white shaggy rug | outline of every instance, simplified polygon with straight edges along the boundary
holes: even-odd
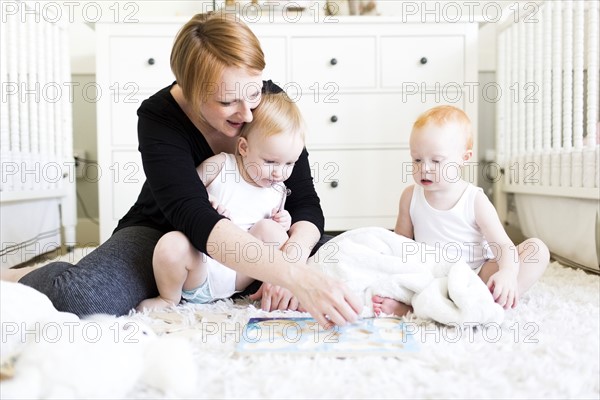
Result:
[[[324,354],[304,353],[285,354],[279,353],[241,354],[235,351],[240,338],[239,331],[251,317],[280,316],[309,316],[297,312],[269,313],[258,310],[246,300],[222,301],[206,306],[183,305],[164,313],[136,314],[131,316],[150,325],[158,334],[185,337],[192,345],[198,376],[193,398],[455,398],[600,399],[600,276],[564,267],[555,262],[550,265],[542,279],[523,297],[517,309],[507,311],[503,324],[474,329],[468,326],[458,328],[437,325],[421,320],[404,318],[413,333],[417,346],[415,351],[398,352],[390,356],[360,353],[355,356],[342,358]],[[139,384],[128,398],[166,398],[165,394]]]

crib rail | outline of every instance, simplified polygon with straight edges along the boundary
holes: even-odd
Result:
[[[0,162],[1,168],[0,191],[0,206],[5,207],[14,203],[51,198],[60,198],[61,218],[66,242],[74,242],[76,219],[75,165],[73,157],[70,59],[68,49],[67,27],[63,24],[52,22],[48,15],[39,15],[39,4],[32,2],[14,1],[3,5],[0,27],[0,62],[1,94],[0,105]],[[3,245],[7,239],[3,237]]]
[[[599,158],[600,129],[599,116],[599,54],[599,2],[578,0],[552,1],[528,3],[528,15],[523,8],[503,28],[498,37],[497,78],[503,95],[497,105],[496,161],[503,172],[502,189],[506,192],[598,199],[600,187]]]
[[[70,71],[66,29],[43,18],[37,18],[30,15],[23,19],[6,17],[1,26],[0,36],[2,51],[0,71],[2,75],[2,92],[0,128],[0,137],[2,165],[2,178],[0,182],[1,201],[16,201],[34,196],[51,196],[62,193],[69,182],[64,175],[73,167],[72,146],[71,106],[69,98]],[[15,2],[15,6],[26,7],[26,3],[19,4]]]

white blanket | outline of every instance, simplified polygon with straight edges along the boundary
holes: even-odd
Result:
[[[309,260],[309,264],[345,282],[363,301],[362,317],[373,317],[372,295],[378,295],[391,298],[412,306],[416,316],[449,325],[501,323],[504,316],[503,308],[495,303],[490,292],[484,283],[464,261],[450,262],[443,257],[443,252],[399,235],[383,228],[369,227],[351,230],[341,234],[325,244]]]

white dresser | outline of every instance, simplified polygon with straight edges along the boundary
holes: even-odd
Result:
[[[321,199],[328,231],[339,231],[364,226],[394,227],[400,193],[412,180],[408,140],[412,123],[421,112],[437,104],[452,104],[464,109],[477,127],[477,23],[449,23],[427,24],[382,17],[337,17],[316,22],[312,16],[295,22],[264,17],[246,21],[261,40],[267,63],[264,78],[274,80],[297,101],[309,125],[307,143],[317,191]],[[186,19],[128,24],[97,24],[97,82],[104,92],[98,102],[98,155],[102,176],[99,181],[101,242],[108,238],[119,220],[134,202],[144,180],[137,145],[137,110],[142,100],[174,80],[169,67],[169,57],[173,38]]]

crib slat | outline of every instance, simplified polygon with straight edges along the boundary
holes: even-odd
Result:
[[[583,134],[584,98],[584,33],[585,29],[584,12],[584,1],[575,1],[575,6],[573,18],[573,25],[574,29],[573,38],[573,147],[580,150],[583,146]]]
[[[39,167],[32,156],[31,139],[31,128],[30,103],[34,103],[39,102],[38,97],[39,92],[36,90],[35,81],[32,85],[30,74],[31,69],[30,64],[30,54],[28,50],[29,44],[29,32],[31,23],[20,24],[19,37],[20,35],[19,61],[20,81],[22,93],[19,110],[21,134],[22,167],[23,173],[21,174],[22,190],[31,191],[35,189],[36,182],[40,180]]]
[[[28,87],[31,89],[35,89],[36,101],[28,101],[29,111],[30,151],[34,161],[39,151],[39,117],[40,91],[38,76],[38,72],[39,64],[36,51],[37,51],[37,41],[38,37],[37,28],[39,24],[35,23],[27,23],[27,38],[28,44],[26,49],[28,61]]]
[[[582,150],[583,146],[584,120],[584,37],[585,24],[584,17],[584,1],[574,1],[573,26],[573,111],[573,151],[571,161],[571,185],[574,187],[582,187],[583,181],[583,157]]]
[[[533,108],[534,119],[533,128],[533,165],[535,169],[535,174],[532,184],[539,186],[542,184],[542,175],[541,171],[542,161],[542,143],[543,121],[542,93],[543,81],[543,63],[544,51],[543,40],[544,26],[545,22],[542,13],[540,13],[539,22],[534,25],[533,32],[534,38],[533,43],[535,54],[533,58],[533,70],[534,78],[533,78],[535,94]]]
[[[496,108],[496,136],[495,140],[496,154],[496,162],[501,166],[505,166],[506,154],[505,144],[506,128],[506,96],[501,96]],[[506,56],[506,39],[507,33],[505,31],[500,33],[497,43],[497,62],[501,67],[497,69],[498,86],[501,88],[506,88],[506,69],[505,65],[507,57]]]
[[[562,108],[562,137],[560,181],[563,187],[571,187],[571,154],[573,133],[572,126],[573,92],[573,20],[573,0],[565,0],[563,4],[563,86],[562,99],[563,103]]]
[[[5,164],[5,167],[9,165],[17,171],[17,176],[20,171],[20,149],[19,104],[18,56],[18,29],[17,22],[12,19],[8,19],[5,25],[6,29],[7,45],[6,61],[7,63],[7,82],[17,93],[8,96],[9,127],[10,143],[9,151],[10,153],[10,161]],[[7,177],[7,190],[12,191],[19,190],[19,177],[12,174]]]
[[[598,90],[599,84],[599,58],[600,54],[599,41],[600,19],[599,14],[599,5],[597,1],[588,3],[587,33],[587,43],[586,47],[588,76],[587,77],[587,122],[584,155],[584,187],[600,187],[600,174],[597,163],[600,156],[598,145],[600,141],[600,122],[598,122],[599,96]]]
[[[0,159],[5,163],[6,167],[10,168],[11,159],[10,158],[10,136],[9,113],[9,108],[8,101],[0,101],[0,115],[2,116],[0,119]],[[5,22],[0,25],[0,54],[7,54],[8,48],[6,34],[7,36],[7,28]],[[0,78],[1,82],[9,83],[7,61],[7,57],[0,57]],[[5,192],[9,190],[7,179],[5,178],[0,179],[0,192]]]
[[[518,99],[518,131],[516,132],[517,138],[516,142],[517,144],[516,151],[519,156],[521,156],[526,152],[527,112],[524,85],[528,82],[526,69],[527,59],[527,37],[526,24],[521,21],[517,24],[518,32],[517,44],[518,50],[518,54],[517,58],[518,64],[518,72],[517,79],[514,85],[516,94]]]
[[[47,23],[44,21],[38,24],[37,30],[36,51],[38,55],[38,66],[37,71],[39,84],[42,95],[42,100],[38,106],[38,123],[39,153],[36,155],[37,161],[41,166],[46,161],[49,143],[48,138],[48,112],[49,108],[45,98],[45,90],[48,84],[49,80],[47,72],[47,41],[48,37],[46,33],[46,27]],[[46,183],[43,179],[38,182],[38,190],[46,190]]]
[[[563,31],[563,54],[562,58],[563,62],[563,73],[562,114],[562,125],[563,133],[562,148],[565,150],[570,150],[572,146],[572,139],[573,135],[572,126],[573,90],[573,79],[572,75],[573,67],[573,0],[565,0],[563,4],[563,12],[562,12],[564,24]]]
[[[552,147],[552,21],[553,15],[552,2],[545,2],[542,7],[541,11],[544,22],[543,27],[543,61],[542,67],[543,69],[542,101],[542,116],[543,120],[542,143],[541,185],[550,185],[551,166],[550,163],[550,155]]]
[[[518,147],[517,134],[519,127],[519,107],[517,101],[511,101],[510,105],[511,123],[511,128],[509,137],[510,153],[509,169],[511,173],[508,174],[511,183],[518,181]],[[511,60],[510,71],[510,87],[513,91],[515,85],[518,81],[518,46],[513,45],[511,48],[510,62]],[[519,39],[518,30],[518,25],[515,25],[510,28],[510,43],[514,44]]]
[[[44,63],[46,71],[47,85],[48,90],[44,90],[44,94],[47,98],[49,100],[55,97],[56,93],[56,82],[53,75],[52,51],[53,36],[54,32],[50,23],[44,24],[46,41],[44,45],[47,49]],[[56,150],[55,139],[55,124],[54,103],[47,101],[44,103],[46,108],[47,122],[46,132],[47,138],[47,147],[43,153],[42,158],[42,165],[48,168],[53,159]],[[46,178],[42,180],[47,189],[55,188],[51,180]]]
[[[72,119],[72,112],[70,98],[69,88],[63,88],[64,92],[61,101],[62,113],[61,130],[63,139],[62,156],[64,159],[72,161],[73,151],[73,143],[72,126],[70,122]],[[69,63],[70,58],[68,40],[68,33],[64,28],[59,30],[60,39],[59,43],[60,53],[59,59],[61,63],[59,68],[61,73],[61,82],[67,82],[71,80]]]
[[[525,72],[526,74],[525,83],[522,83],[524,91],[524,95],[523,102],[526,108],[525,113],[526,123],[526,127],[525,131],[526,135],[525,140],[525,147],[527,154],[532,155],[534,148],[534,121],[535,117],[534,110],[534,102],[537,95],[535,91],[534,71],[535,61],[535,51],[534,42],[535,38],[534,31],[534,24],[530,23],[527,23],[523,25],[525,26],[526,56],[525,62],[526,68]]]
[[[560,154],[562,134],[562,103],[561,99],[562,93],[562,30],[562,6],[561,2],[555,2],[553,8],[553,24],[552,81],[552,143],[550,184],[553,186],[560,186]]]
[[[534,43],[535,37],[534,24],[530,23],[525,23],[526,58],[525,62],[526,66],[526,78],[523,85],[523,90],[524,94],[523,101],[525,108],[525,117],[526,123],[525,132],[525,143],[524,174],[525,172],[523,183],[527,185],[537,184],[537,178],[536,167],[534,159],[534,143],[535,99],[537,95],[535,88],[534,74],[535,58],[535,50]]]
[[[53,175],[47,176],[53,187],[61,187],[63,183],[63,179],[56,179],[56,171],[62,176],[63,150],[63,141],[64,133],[62,130],[63,126],[63,113],[62,100],[66,95],[63,84],[62,86],[63,78],[60,68],[60,29],[58,25],[52,24],[53,37],[52,46],[52,52],[55,56],[52,59],[51,67],[54,81],[57,89],[58,97],[53,103],[54,127],[54,149],[52,161],[52,165]]]
[[[543,85],[542,89],[543,97],[543,134],[542,145],[544,153],[549,154],[552,148],[552,61],[553,57],[552,36],[553,2],[545,2],[542,8],[542,17],[545,21],[544,25],[543,44],[544,50],[543,73]],[[550,181],[545,181],[546,185]]]
[[[597,125],[598,121],[599,97],[598,89],[599,85],[599,56],[600,52],[599,45],[599,6],[598,2],[592,2],[589,4],[587,28],[588,26],[587,45],[586,52],[588,56],[587,63],[588,76],[587,87],[587,131],[586,145],[590,147],[595,147],[598,143],[598,132]]]

